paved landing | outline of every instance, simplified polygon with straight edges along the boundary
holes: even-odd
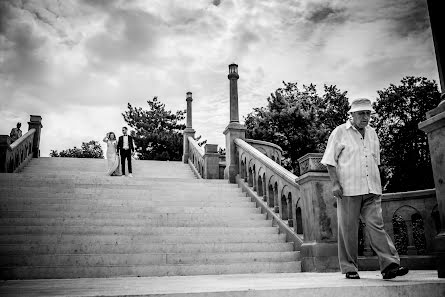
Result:
[[[380,297],[401,296],[417,296],[440,297],[445,296],[445,279],[437,279],[437,271],[412,271],[406,276],[384,281],[378,271],[360,272],[362,280],[347,280],[339,273],[300,273],[220,275],[155,277],[134,277],[83,279],[15,280],[2,282],[0,286],[0,296],[146,296],[200,296],[258,296],[265,297],[275,296],[296,297],[315,296],[319,297],[376,296]]]

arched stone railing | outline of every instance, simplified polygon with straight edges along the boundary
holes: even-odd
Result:
[[[34,135],[36,131],[35,129],[31,129],[24,135],[11,144],[10,142],[11,140],[9,136],[5,135],[0,136],[0,163],[1,165],[0,172],[7,173],[15,173],[20,171],[33,157],[33,145]]]
[[[41,116],[35,115],[31,115],[28,123],[29,129],[27,133],[12,143],[11,142],[11,138],[7,135],[0,135],[0,173],[15,173],[21,171],[32,158],[38,158],[40,155],[39,147],[40,141],[40,134],[42,126],[41,121],[42,120]]]
[[[249,139],[245,139],[245,142],[249,144],[281,166],[281,162],[283,151],[281,147],[273,143],[268,142],[259,140]]]
[[[192,168],[195,174],[198,178],[211,179],[218,179],[220,174],[219,171],[219,163],[220,155],[217,151],[217,145],[211,144],[207,144],[203,147],[199,146],[197,142],[194,138],[189,136],[187,140],[188,140],[188,162]]]
[[[263,212],[267,213],[268,218],[278,225],[280,232],[287,234],[287,240],[294,242],[295,249],[299,249],[303,241],[304,232],[298,235],[296,231],[297,224],[294,220],[295,216],[293,207],[295,199],[300,196],[299,186],[296,182],[297,177],[293,174],[275,162],[265,154],[242,139],[236,138],[235,142],[239,167],[239,174],[237,177],[237,182],[249,195],[257,200],[257,206],[261,207]]]
[[[403,265],[407,265],[416,269],[434,269],[435,265],[434,248],[434,239],[441,229],[440,222],[436,216],[437,202],[435,189],[413,191],[383,194],[381,202],[385,230],[391,238],[397,247],[397,243],[402,239],[402,243],[406,246],[398,251],[401,256],[403,261],[408,261]],[[367,232],[363,232],[362,236],[363,246],[359,252],[359,265],[365,269],[378,269],[378,262],[372,250]],[[400,225],[402,225],[404,230],[400,230]]]

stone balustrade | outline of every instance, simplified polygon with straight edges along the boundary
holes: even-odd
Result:
[[[433,256],[434,250],[434,238],[441,231],[441,226],[435,189],[428,189],[415,191],[395,193],[387,193],[382,195],[382,214],[386,231],[396,245],[399,253],[402,257],[403,261],[407,261],[405,265],[419,269],[434,269],[435,265]],[[368,269],[378,269],[378,263],[370,245],[369,239],[365,230],[359,233],[359,238],[360,246],[359,251],[361,266]],[[361,230],[366,229],[366,225],[362,224]]]
[[[201,178],[206,179],[220,179],[220,174],[219,163],[220,155],[218,152],[218,148],[216,144],[207,144],[203,147],[199,146],[196,140],[192,137],[188,137],[188,161],[197,175]]]
[[[33,147],[34,135],[36,131],[35,129],[28,130],[28,132],[11,144],[11,138],[7,135],[0,135],[0,172],[5,173],[14,173],[18,172],[32,159],[33,155]]]
[[[11,144],[11,138],[7,135],[0,135],[0,173],[15,173],[21,171],[24,166],[33,158],[38,158],[40,155],[39,147],[40,141],[40,135],[42,126],[41,121],[42,120],[41,116],[35,115],[31,115],[30,118],[28,132]]]
[[[268,142],[259,140],[249,139],[245,139],[245,143],[246,142],[258,150],[278,164],[281,165],[281,162],[283,151],[281,147],[273,143]]]
[[[280,228],[281,232],[286,233],[289,241],[293,241],[296,248],[300,246],[303,241],[304,232],[300,196],[299,186],[296,182],[297,177],[270,158],[261,151],[238,137],[235,141],[239,167],[238,184],[252,196],[258,199],[257,203]],[[267,144],[270,147],[277,147],[281,150],[278,146],[261,142],[263,146]]]

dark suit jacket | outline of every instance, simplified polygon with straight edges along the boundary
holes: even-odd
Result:
[[[120,136],[118,140],[117,151],[118,154],[121,152],[119,151],[123,149],[123,136]],[[130,135],[126,135],[128,136],[128,141],[129,149],[132,151],[130,152],[134,152],[133,139]]]

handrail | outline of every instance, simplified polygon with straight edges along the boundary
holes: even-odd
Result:
[[[235,139],[235,144],[246,151],[254,156],[258,160],[286,181],[290,183],[299,189],[299,184],[295,181],[297,181],[298,177],[287,170],[283,167],[272,160],[250,145],[243,140],[239,138]]]
[[[245,142],[249,144],[251,143],[256,144],[267,146],[269,146],[277,149],[282,153],[283,153],[283,149],[280,146],[270,142],[264,141],[253,139],[245,139]]]
[[[36,129],[32,128],[26,133],[18,139],[11,144],[10,143],[10,137],[5,134],[2,138],[2,143],[0,147],[0,172],[9,173],[15,173],[21,171],[26,165],[33,157],[33,148]]]
[[[189,142],[198,153],[203,157],[205,154],[204,149],[198,145],[198,144],[194,138],[192,137],[188,137]]]
[[[37,130],[33,128],[16,140],[9,146],[9,150],[13,150],[17,147],[23,142],[31,135],[35,135],[34,134],[36,131]]]

